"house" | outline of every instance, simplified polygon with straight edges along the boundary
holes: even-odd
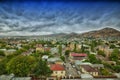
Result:
[[[75,45],[72,41],[69,46],[72,51],[73,51],[75,46],[73,45]]]
[[[113,50],[114,49],[110,49],[109,46],[101,45],[103,46],[98,46],[97,49],[105,52],[106,56],[109,57]]]
[[[42,47],[38,47],[37,46],[36,51],[44,52],[44,48]]]
[[[70,61],[73,62],[76,60],[82,60],[86,58],[87,56],[87,54],[83,53],[70,53],[69,58]]]
[[[115,66],[116,64],[116,62],[114,61],[105,61],[109,64]]]
[[[36,47],[36,51],[43,52],[44,52],[44,48],[43,48],[42,44],[37,44]]]
[[[83,46],[85,50],[90,51],[91,51],[91,47],[89,45],[85,45],[85,43]]]
[[[65,63],[59,58],[55,57],[53,58],[49,58],[47,59],[48,63],[52,63],[61,64]]]
[[[94,77],[92,75],[88,74],[81,74],[81,78],[84,79],[92,79]]]
[[[92,64],[92,68],[93,67],[97,69],[105,68],[104,67],[104,65],[102,64]]]
[[[58,48],[55,47],[50,49],[52,55],[53,54],[58,53]]]
[[[98,76],[98,70],[94,68],[89,65],[82,65],[80,66],[82,73],[89,74],[91,74],[93,76]]]
[[[0,80],[32,80],[32,78],[30,77],[15,77],[15,75],[13,74],[9,74],[11,75],[0,75]]]
[[[120,78],[120,73],[114,73],[115,76],[117,76],[117,78]]]
[[[14,77],[14,78],[10,80],[32,80],[32,78],[30,77]]]
[[[10,55],[14,53],[15,52],[17,51],[14,49],[10,49],[5,51],[5,55]]]
[[[42,58],[43,60],[47,60],[49,56],[47,55],[43,55]]]
[[[50,64],[50,69],[54,72],[50,75],[53,76],[59,77],[63,77],[67,74],[66,73],[64,66],[60,64],[52,64],[51,66]]]
[[[44,53],[46,51],[50,52],[50,48],[48,47],[44,47]]]
[[[9,74],[11,75],[0,75],[0,80],[12,80],[10,79],[14,78],[14,74]]]
[[[81,44],[76,44],[76,49],[78,52],[81,48]]]
[[[79,60],[77,60],[73,63],[75,63],[75,65],[94,65],[89,62],[83,62]]]

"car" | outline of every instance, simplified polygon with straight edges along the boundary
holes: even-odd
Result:
[[[72,66],[75,67],[75,65]]]

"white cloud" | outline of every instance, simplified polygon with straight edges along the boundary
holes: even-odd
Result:
[[[120,8],[119,4],[113,4],[111,7],[111,3],[102,5],[98,5],[94,4],[90,5],[90,6],[86,4],[87,5],[81,5],[82,3],[78,5],[78,4],[73,3],[67,4],[69,3],[61,3],[58,5],[53,5],[53,3],[45,4],[39,5],[41,4],[36,3],[34,4],[30,3],[31,6],[28,6],[28,2],[26,5],[26,3],[22,5],[20,4],[18,4],[18,6],[13,5],[13,6],[8,5],[4,5],[5,7],[1,4],[3,6],[0,6],[0,28],[2,33],[0,33],[0,35],[37,35],[57,33],[68,33],[73,32],[80,33],[85,32],[91,30],[97,29],[99,28],[108,26],[120,29],[119,22],[120,24],[120,16],[119,18],[120,11],[116,10]],[[91,6],[93,7],[90,7]]]

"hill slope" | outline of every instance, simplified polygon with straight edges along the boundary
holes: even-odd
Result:
[[[120,37],[120,31],[117,30],[112,28],[104,28],[104,29],[93,31],[87,32],[79,35],[79,36],[86,37],[93,37],[97,38],[104,37],[102,38],[109,37]]]

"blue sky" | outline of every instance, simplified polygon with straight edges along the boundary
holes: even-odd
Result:
[[[88,1],[62,1],[64,0],[58,1],[24,1],[22,2],[13,0],[13,2],[5,1],[7,2],[0,2],[0,35],[42,35],[46,34],[63,33],[70,33],[72,32],[81,33],[93,30],[100,29],[106,27],[110,27],[115,28],[120,30],[120,3],[118,2],[107,2],[101,1],[97,2],[93,1],[92,2]]]

